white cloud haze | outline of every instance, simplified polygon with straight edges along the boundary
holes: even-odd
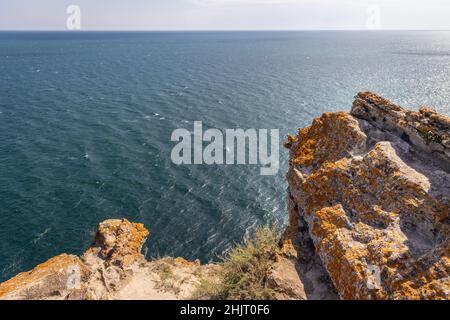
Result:
[[[67,16],[66,7],[72,4],[80,5],[82,16],[82,29],[87,30],[275,30],[328,29],[366,29],[368,17],[368,7],[375,5],[380,7],[380,28],[385,29],[450,29],[450,0],[444,0],[129,0],[125,1],[111,0],[0,0],[0,30],[18,30],[28,29],[65,30]]]

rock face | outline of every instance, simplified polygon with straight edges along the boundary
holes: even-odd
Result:
[[[72,299],[83,300],[110,300],[114,299],[125,300],[166,300],[187,299],[193,297],[202,282],[216,283],[223,267],[219,264],[211,264],[201,265],[199,261],[188,261],[182,258],[175,258],[167,257],[151,261],[147,261],[141,253],[142,246],[149,234],[148,230],[141,224],[124,220],[108,220],[99,224],[95,239],[90,248],[80,257],[64,254],[55,257],[29,271],[20,274],[0,285],[0,300],[43,299],[60,300]],[[305,291],[296,271],[296,259],[286,251],[278,256],[274,263],[271,278],[271,285],[279,299],[306,299]]]
[[[289,136],[285,144],[290,151],[287,202],[290,221],[268,278],[269,285],[280,299],[413,299],[450,299],[449,195],[450,189],[450,119],[425,106],[418,112],[408,111],[375,94],[366,92],[357,95],[351,112],[326,113],[314,120],[310,127],[299,129],[297,136]],[[22,273],[0,285],[0,299],[183,299],[191,297],[203,280],[215,282],[222,269],[221,265],[201,265],[198,261],[190,262],[180,258],[164,258],[148,262],[141,253],[141,248],[149,233],[143,225],[123,220],[106,220],[100,224],[93,245],[80,257],[64,254],[51,259],[28,272]]]
[[[36,267],[31,271],[22,273],[0,285],[0,299],[50,299],[54,300],[61,299],[177,299],[188,298],[203,278],[214,277],[218,270],[219,266],[209,265],[200,266],[199,262],[190,262],[180,258],[165,258],[153,261],[146,261],[141,252],[141,248],[149,232],[142,224],[132,223],[125,219],[121,220],[108,220],[100,224],[93,245],[80,257],[64,254],[55,257]]]
[[[8,300],[39,299],[59,299],[63,297],[70,299],[80,299],[83,295],[83,290],[80,286],[80,282],[85,281],[89,278],[90,271],[77,256],[63,254],[53,258],[39,265],[29,272],[24,272],[5,282],[0,285],[0,299]]]
[[[367,91],[357,95],[351,112],[326,113],[314,121],[310,127],[299,129],[298,136],[289,136],[284,146],[290,149],[290,167],[287,177],[289,185],[288,194],[291,210],[291,230],[293,221],[306,223],[308,232],[317,253],[341,298],[346,299],[449,299],[450,291],[449,231],[450,159],[450,119],[428,108],[421,108],[419,112],[407,111],[385,99]]]
[[[103,259],[105,264],[109,266],[118,266],[124,268],[130,267],[134,263],[136,259],[141,258],[141,252],[142,246],[149,234],[148,230],[144,226],[143,224],[135,223],[131,223],[126,220],[106,220],[100,224],[92,247],[84,255],[97,255]]]

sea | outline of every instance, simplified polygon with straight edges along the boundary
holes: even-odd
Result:
[[[106,219],[123,218],[144,224],[151,232],[143,250],[148,259],[167,256],[179,256],[189,259],[199,259],[204,263],[218,260],[255,227],[273,224],[283,227],[288,219],[285,201],[286,190],[287,152],[282,146],[283,137],[310,123],[325,111],[349,111],[355,94],[361,91],[374,91],[410,109],[428,105],[445,114],[450,115],[450,31],[406,31],[212,32],[43,32],[0,32],[0,282],[61,253],[81,254],[92,243],[98,223]],[[171,151],[175,144],[171,139],[172,131],[181,128],[193,131],[195,121],[202,121],[204,128],[231,129],[278,129],[280,133],[280,170],[274,175],[262,176],[258,165],[175,165],[171,160]]]

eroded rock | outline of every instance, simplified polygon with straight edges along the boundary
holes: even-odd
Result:
[[[106,220],[99,224],[95,240],[91,247],[80,257],[64,254],[55,257],[39,265],[31,271],[22,273],[5,282],[0,285],[0,299],[12,299],[16,300],[27,299],[86,299],[90,300],[129,299],[187,299],[196,289],[202,279],[215,276],[219,271],[220,267],[216,265],[200,265],[199,260],[191,262],[181,258],[164,258],[148,262],[141,253],[141,248],[150,232],[140,223],[132,223],[125,219]]]
[[[84,296],[86,289],[83,284],[89,277],[91,272],[83,262],[78,257],[73,255],[61,254],[37,266],[31,271],[21,273],[0,285],[0,299],[7,300],[17,300],[56,299],[79,299]]]
[[[448,150],[449,118],[439,114],[427,108],[417,112],[407,111],[383,98],[371,93],[360,93],[356,98],[351,114],[343,112],[335,113],[326,113],[314,121],[310,127],[300,129],[297,136],[291,136],[285,144],[290,150],[290,168],[287,176],[289,184],[288,196],[293,200],[299,214],[307,222],[309,234],[319,256],[342,299],[448,299],[450,286],[449,273],[449,205],[450,183]],[[425,138],[439,136],[431,142]]]
[[[285,146],[290,149],[290,165],[287,179],[289,184],[287,198],[290,221],[269,277],[269,282],[278,299],[432,299],[449,299],[450,291],[449,197],[450,191],[449,118],[427,107],[421,108],[419,112],[408,111],[377,95],[366,92],[357,95],[351,112],[326,113],[314,120],[310,127],[300,129],[297,135],[288,137]],[[55,257],[27,272],[22,273],[0,285],[0,299],[189,299],[202,280],[215,280],[222,270],[219,264],[202,265],[197,261],[191,262],[181,258],[164,258],[148,262],[140,252],[149,232],[143,225],[123,219],[106,221],[100,224],[93,245],[80,257],[64,254]]]
[[[141,251],[143,245],[149,233],[142,223],[132,223],[125,219],[120,220],[116,219],[114,220],[107,220],[99,224],[94,243],[85,255],[93,254],[97,254],[103,259],[105,264],[125,268],[129,267],[138,259],[143,258]]]

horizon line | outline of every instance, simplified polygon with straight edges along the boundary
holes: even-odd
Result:
[[[340,32],[347,32],[351,31],[358,32],[364,31],[369,32],[414,31],[437,31],[448,32],[450,29],[147,29],[149,30],[141,29],[118,30],[110,29],[82,29],[78,30],[58,29],[0,29],[0,32],[62,32],[73,33],[80,32],[78,33],[87,32],[315,32],[319,31]]]

